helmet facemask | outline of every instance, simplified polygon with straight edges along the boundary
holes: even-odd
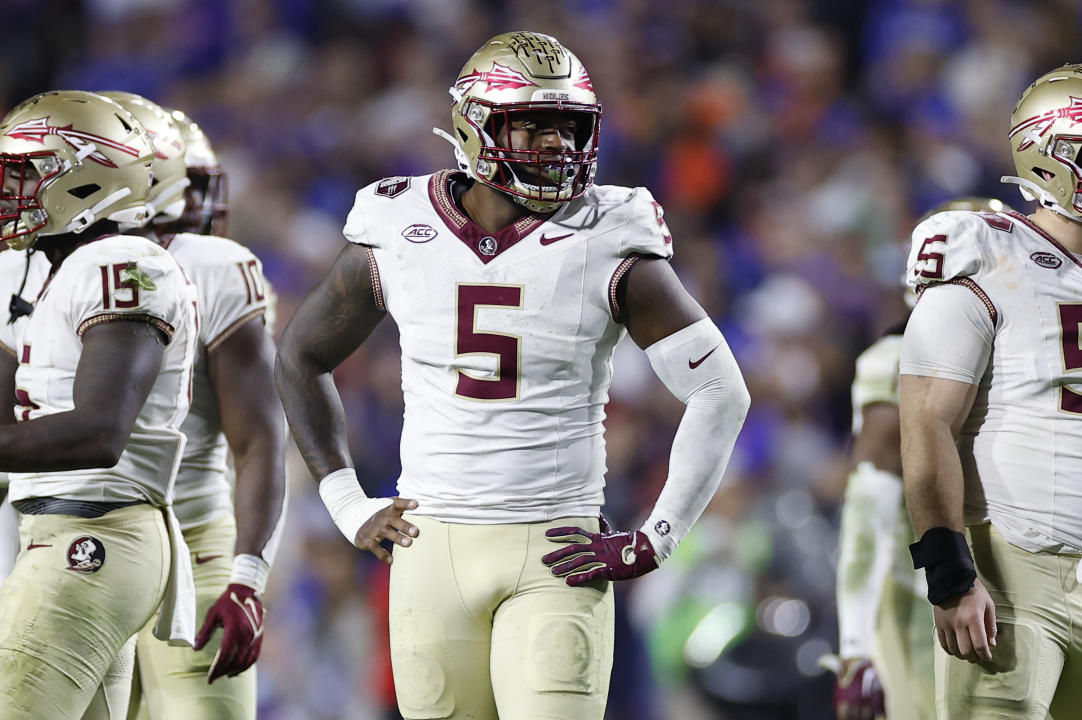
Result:
[[[478,180],[511,196],[513,200],[536,212],[551,212],[561,204],[581,196],[592,183],[596,172],[599,109],[591,106],[566,104],[561,107],[538,103],[520,103],[498,106],[482,101],[474,101],[467,106],[466,120],[473,125],[482,141],[474,169]],[[572,149],[517,149],[511,146],[511,129],[514,122],[528,113],[546,113],[557,114],[575,122]]]

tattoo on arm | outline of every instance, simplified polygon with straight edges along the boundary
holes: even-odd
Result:
[[[342,252],[325,278],[301,303],[285,330],[280,341],[275,371],[279,393],[297,445],[314,477],[318,479],[334,470],[353,465],[349,451],[344,408],[331,374],[335,368],[360,346],[385,315],[375,304],[371,269],[367,247],[350,244]]]

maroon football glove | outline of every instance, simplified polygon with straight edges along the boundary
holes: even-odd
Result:
[[[261,599],[254,589],[242,584],[234,583],[229,585],[208,611],[206,618],[195,640],[194,650],[202,650],[220,625],[224,630],[221,646],[215,656],[207,676],[208,684],[223,676],[235,676],[249,668],[258,658],[262,645],[264,612]]]
[[[885,705],[883,689],[876,670],[868,658],[844,660],[840,671],[837,676],[833,699],[835,713],[838,720],[876,720],[885,716]]]
[[[568,585],[579,586],[598,579],[625,580],[641,576],[657,568],[660,564],[649,540],[642,531],[608,532],[593,533],[578,527],[560,527],[547,530],[545,535],[554,543],[568,543],[563,547],[545,555],[541,559],[556,577],[565,577]]]

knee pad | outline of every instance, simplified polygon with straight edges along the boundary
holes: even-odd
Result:
[[[404,717],[413,720],[433,720],[451,716],[455,709],[455,698],[451,672],[445,650],[446,636],[441,619],[433,611],[415,608],[406,610],[391,610],[390,618],[391,653],[395,688],[399,707]]]
[[[599,660],[596,656],[599,649],[589,622],[594,621],[593,615],[585,616],[562,614],[544,614],[531,618],[527,641],[527,655],[525,667],[527,684],[540,692],[586,693],[596,692],[598,688],[597,677]]]

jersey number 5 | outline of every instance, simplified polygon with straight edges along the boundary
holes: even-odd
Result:
[[[1065,371],[1069,372],[1082,369],[1082,345],[1080,345],[1080,326],[1082,326],[1082,304],[1062,304],[1058,306],[1061,326],[1061,337]],[[1065,386],[1060,387],[1060,409],[1065,412],[1077,414],[1082,414],[1082,395]]]
[[[497,359],[497,369],[494,378],[477,378],[459,370],[455,395],[482,401],[512,400],[518,398],[518,388],[520,361],[520,336],[501,333],[476,331],[477,308],[485,306],[522,309],[522,287],[509,285],[476,285],[458,284],[457,292],[456,358],[468,355],[495,355]]]

